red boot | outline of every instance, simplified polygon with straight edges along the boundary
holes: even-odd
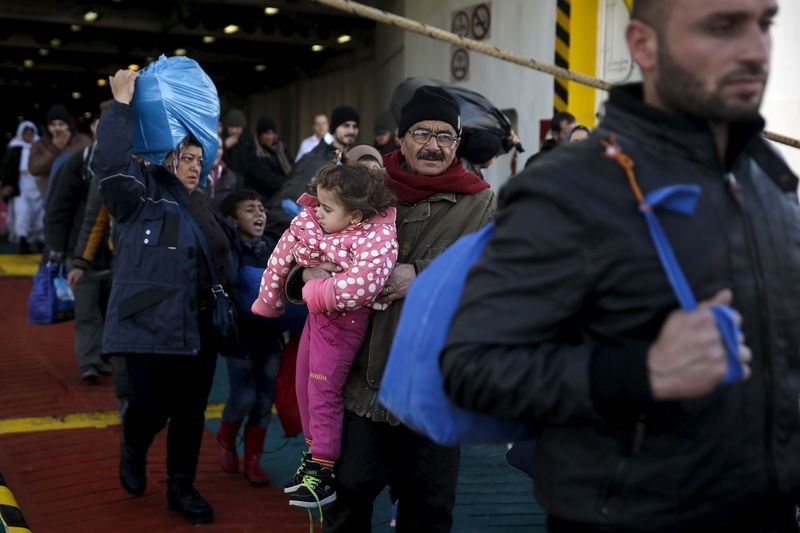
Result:
[[[263,447],[266,431],[266,427],[256,427],[247,425],[245,432],[245,468],[244,473],[247,480],[254,485],[266,485],[270,483],[270,479],[267,473],[261,466],[261,457],[263,453]]]
[[[218,447],[218,461],[221,468],[224,472],[230,473],[234,473],[238,472],[239,466],[239,460],[236,449],[236,440],[240,427],[241,423],[232,424],[222,419],[217,437]]]

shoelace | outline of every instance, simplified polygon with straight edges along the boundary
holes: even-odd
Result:
[[[317,486],[321,483],[321,480],[315,476],[306,474],[304,476],[300,486],[307,488],[316,501],[320,517],[320,526],[322,527],[324,523],[323,513],[321,503],[317,495],[316,490]],[[310,524],[310,533],[314,533],[314,524],[313,515],[310,508],[306,508]],[[298,474],[302,467],[302,466],[298,470]]]

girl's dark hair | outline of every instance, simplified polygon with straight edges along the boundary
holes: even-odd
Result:
[[[338,200],[348,212],[361,211],[365,220],[384,212],[395,203],[396,199],[394,195],[385,184],[382,173],[372,172],[363,165],[355,163],[346,163],[338,164],[334,163],[321,168],[312,179],[309,185],[310,192],[316,195],[318,187],[331,191],[336,194]]]

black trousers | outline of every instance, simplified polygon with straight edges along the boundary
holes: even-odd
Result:
[[[157,433],[169,423],[167,442],[167,474],[170,479],[180,479],[191,482],[195,477],[204,428],[204,414],[214,375],[217,355],[210,336],[211,326],[210,317],[203,313],[200,320],[201,351],[196,355],[154,354],[125,354],[131,389],[129,404],[123,423],[125,444],[136,454],[145,454]]]
[[[445,533],[451,531],[459,464],[459,449],[455,447],[443,447],[403,426],[395,426],[382,422],[374,422],[345,409],[342,440],[342,453],[336,464],[335,473],[338,485],[336,501],[324,509],[324,532],[368,533],[372,531],[373,502],[387,484],[391,486],[393,496],[399,498],[397,532],[432,533]]]

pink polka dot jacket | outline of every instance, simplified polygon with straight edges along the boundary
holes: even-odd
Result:
[[[375,301],[390,274],[398,254],[395,223],[396,208],[389,208],[384,215],[376,215],[365,221],[350,225],[338,233],[326,234],[319,225],[314,209],[318,204],[317,198],[309,194],[303,194],[297,202],[307,207],[293,219],[289,227],[283,234],[272,253],[262,277],[259,295],[250,308],[254,314],[269,317],[276,317],[283,314],[285,306],[285,283],[291,268],[297,265],[305,267],[318,265],[324,262],[334,262],[343,269],[329,278],[309,280],[303,287],[303,297],[311,313],[330,313],[351,311],[366,306],[376,310],[384,310],[389,306]]]

